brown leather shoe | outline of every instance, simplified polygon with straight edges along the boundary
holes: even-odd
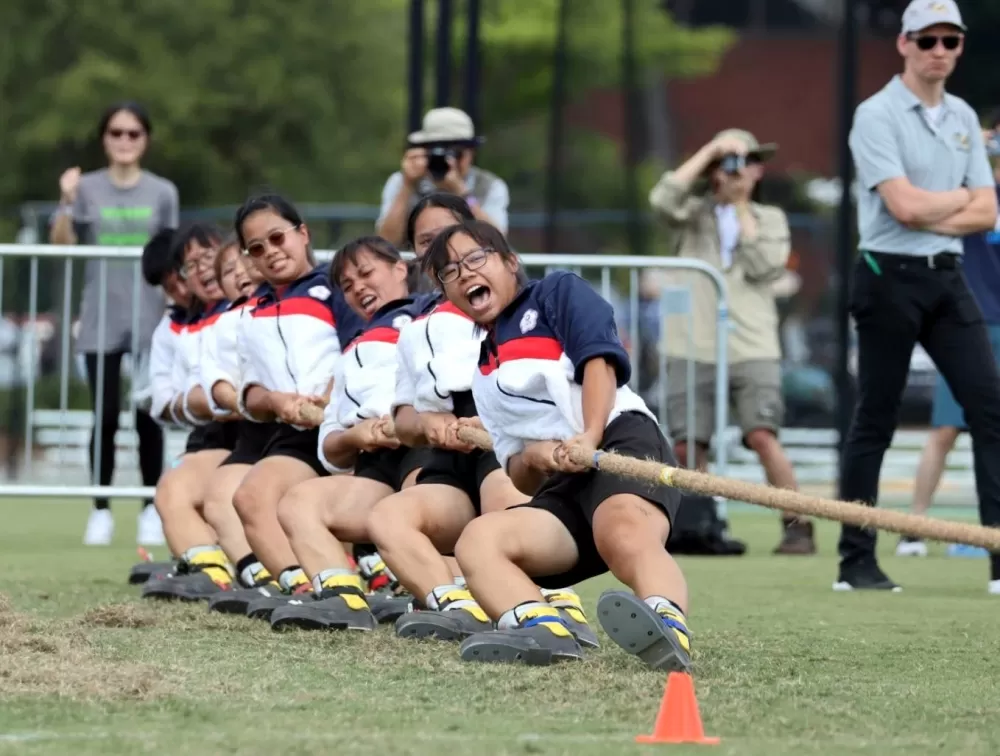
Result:
[[[784,530],[782,540],[774,550],[772,554],[781,555],[815,555],[817,550],[814,538],[814,529],[812,521],[786,520],[783,524]]]

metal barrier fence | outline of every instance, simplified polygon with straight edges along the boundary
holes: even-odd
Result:
[[[728,408],[727,336],[729,324],[726,284],[720,272],[701,260],[658,257],[559,254],[551,255],[527,254],[520,257],[528,269],[568,269],[583,274],[599,270],[598,292],[607,300],[612,300],[612,280],[616,274],[627,273],[629,286],[628,303],[629,342],[628,346],[633,365],[639,364],[639,278],[641,270],[669,268],[698,272],[711,278],[718,295],[716,329],[717,367],[715,385],[715,471],[725,475],[727,463],[726,433]],[[11,258],[29,259],[28,323],[38,323],[39,261],[63,261],[63,271],[59,363],[59,409],[46,414],[58,413],[58,447],[54,464],[62,468],[65,460],[63,441],[71,431],[86,432],[72,420],[68,403],[71,370],[74,362],[70,339],[70,325],[76,315],[72,307],[74,260],[99,261],[98,355],[106,353],[105,330],[107,319],[107,276],[109,263],[133,262],[133,304],[139,301],[141,248],[132,247],[63,246],[24,244],[0,244],[0,314],[3,310],[4,262]],[[37,497],[68,497],[151,498],[155,489],[146,486],[56,485],[0,482],[0,496]],[[35,409],[35,338],[30,339],[25,381],[24,474],[32,478],[36,420],[41,416]],[[686,314],[691,324],[690,289],[665,289],[660,302],[660,316]],[[92,407],[94,418],[103,418],[105,377],[104,360],[98,358],[95,379],[96,406]],[[688,394],[689,463],[694,452],[693,363],[689,361]],[[101,422],[93,422],[96,455],[91,468],[91,481],[99,480],[103,427]],[[666,390],[665,357],[660,347],[660,424],[666,426]],[[139,309],[133,306],[131,355],[138,350]],[[318,250],[315,257],[323,263],[332,258],[333,250]],[[134,417],[135,403],[134,391],[129,391],[128,419]],[[638,391],[638,370],[633,370],[630,385]],[[121,431],[130,432],[130,420],[121,424]],[[90,440],[84,443],[84,454]]]

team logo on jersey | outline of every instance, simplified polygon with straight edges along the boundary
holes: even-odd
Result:
[[[331,295],[330,289],[323,285],[319,285],[310,288],[307,293],[312,297],[324,301],[328,299]]]
[[[954,137],[958,149],[962,151],[969,151],[970,147],[970,141],[968,133],[955,132]]]
[[[520,331],[524,334],[532,330],[536,327],[538,320],[538,315],[537,311],[533,309],[529,309],[523,315],[519,325]]]
[[[403,314],[395,317],[392,322],[392,327],[397,330],[400,330],[412,321],[412,318],[408,315]]]

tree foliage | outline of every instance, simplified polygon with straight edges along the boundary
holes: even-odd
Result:
[[[71,164],[92,170],[103,163],[95,131],[101,110],[112,101],[133,97],[148,105],[155,125],[148,166],[177,182],[184,207],[238,203],[249,190],[264,184],[281,188],[300,201],[377,203],[384,177],[397,167],[405,134],[407,0],[296,0],[286,3],[239,0],[92,0],[4,0],[0,14],[0,145],[4,146],[5,168],[0,174],[0,205],[8,208],[28,199],[55,199],[58,174]],[[483,0],[483,118],[491,137],[481,161],[506,176],[538,177],[544,164],[546,111],[552,85],[552,54],[556,29],[557,0]],[[615,87],[620,71],[621,4],[607,0],[571,0],[569,30],[569,92],[572,99],[593,87]],[[635,0],[638,68],[685,75],[712,69],[728,40],[727,34],[713,30],[693,32],[676,28],[653,0]],[[599,145],[583,173],[591,172],[575,200],[598,205],[614,198],[608,175],[620,175],[620,155]],[[428,12],[428,68],[433,64],[433,2]],[[462,46],[456,38],[457,63]]]

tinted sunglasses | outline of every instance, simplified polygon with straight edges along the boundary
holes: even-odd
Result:
[[[288,232],[299,229],[299,226],[292,226],[285,229],[272,231],[266,236],[264,240],[255,240],[248,244],[245,253],[251,257],[259,257],[263,255],[268,245],[275,248],[281,247],[284,243]]]
[[[961,35],[954,35],[931,35],[911,36],[910,39],[914,41],[919,50],[924,51],[932,51],[940,41],[945,50],[952,51],[956,50],[959,46],[962,39]]]
[[[136,141],[144,135],[143,131],[139,129],[123,129],[113,128],[107,130],[107,134],[114,139],[119,139],[126,135],[130,141]]]

